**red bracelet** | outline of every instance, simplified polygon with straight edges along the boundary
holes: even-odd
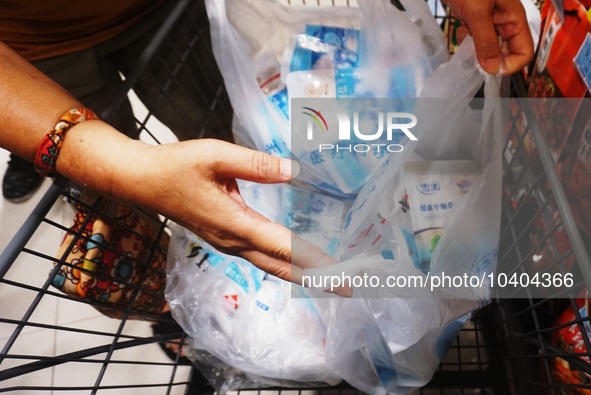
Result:
[[[81,107],[71,109],[61,116],[55,127],[46,134],[42,140],[36,152],[34,163],[35,170],[40,174],[44,176],[53,176],[57,175],[56,166],[57,160],[67,131],[74,125],[82,122],[86,120],[92,120],[99,119],[97,115],[91,110],[86,108]]]

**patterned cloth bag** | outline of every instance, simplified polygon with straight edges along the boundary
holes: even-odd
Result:
[[[58,251],[59,266],[51,284],[68,295],[91,302],[93,306],[106,315],[113,318],[123,318],[125,314],[129,314],[127,318],[142,319],[149,319],[162,313],[166,305],[164,294],[166,275],[166,257],[169,241],[169,236],[156,216],[147,214],[124,204],[99,197],[92,207],[82,204],[75,204],[76,211],[74,222],[65,236]]]

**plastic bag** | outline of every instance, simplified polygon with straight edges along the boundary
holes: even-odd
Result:
[[[336,384],[341,380],[326,367],[323,346],[326,329],[312,302],[306,298],[291,298],[291,284],[265,274],[243,259],[219,253],[205,242],[179,227],[173,227],[168,274],[167,295],[174,318],[192,338],[189,343],[194,355],[198,357],[201,350],[228,366],[243,372],[242,379],[224,377],[219,390],[227,390],[246,385],[275,385],[290,386],[295,382],[317,384]],[[212,358],[200,356],[197,360],[206,365],[212,365]],[[225,367],[217,362],[214,367]]]
[[[213,49],[235,111],[234,131],[238,140],[270,154],[303,158],[310,154],[300,144],[292,147],[289,120],[290,114],[289,99],[296,97],[416,97],[432,70],[448,57],[443,37],[425,2],[410,0],[401,1],[407,11],[400,11],[386,0],[362,0],[359,8],[347,7],[309,7],[283,6],[272,0],[207,0],[207,9],[211,24]],[[312,167],[308,161],[302,161],[301,179],[331,193],[356,194],[380,161],[351,164],[345,167],[325,162]],[[340,178],[331,176],[330,169],[343,169],[357,166],[359,175],[354,183],[338,182]]]
[[[293,298],[294,292],[304,293],[304,289],[269,275],[243,259],[221,253],[201,239],[180,226],[173,225],[168,257],[166,295],[173,316],[189,336],[189,356],[202,372],[219,391],[262,386],[293,386],[337,384],[341,379],[331,372],[325,364],[324,343],[326,328],[313,303],[309,298]],[[240,191],[247,204],[269,218],[299,231],[305,237],[327,251],[336,249],[335,241],[341,230],[346,208],[342,202],[319,193],[287,185],[268,185],[239,181]]]
[[[500,228],[501,187],[502,181],[501,143],[505,124],[502,102],[498,99],[500,87],[497,77],[484,76],[478,71],[472,40],[466,40],[450,62],[439,67],[425,85],[420,98],[446,98],[444,106],[432,101],[418,101],[414,111],[421,123],[415,131],[419,141],[414,152],[407,151],[391,157],[387,163],[377,171],[363,188],[349,213],[336,256],[340,263],[327,268],[306,270],[304,275],[313,278],[336,278],[340,276],[375,278],[415,278],[425,280],[427,275],[416,267],[409,249],[390,260],[378,249],[371,250],[372,240],[366,229],[368,219],[379,217],[394,230],[407,227],[400,209],[402,167],[409,159],[438,160],[466,159],[479,161],[483,170],[466,195],[455,204],[443,226],[445,232],[433,252],[428,270],[430,277],[474,275],[478,276],[495,271]],[[485,281],[481,287],[441,288],[419,287],[353,287],[353,298],[333,298],[318,300],[318,306],[327,326],[326,351],[327,364],[335,373],[357,388],[368,393],[407,393],[426,384],[432,376],[445,352],[472,311],[487,303],[490,291]],[[469,102],[485,80],[485,99],[483,109],[471,109]],[[404,237],[391,232],[389,236],[391,245],[405,245]],[[367,247],[362,255],[356,255],[359,251],[350,247],[365,242]]]

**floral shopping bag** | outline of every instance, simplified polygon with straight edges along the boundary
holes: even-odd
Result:
[[[169,237],[162,228],[162,224],[156,216],[147,214],[122,203],[115,202],[99,197],[97,203],[91,207],[81,204],[75,205],[76,211],[73,223],[62,241],[57,255],[60,260],[58,269],[51,284],[70,296],[88,301],[103,314],[113,318],[123,318],[126,312],[131,315],[127,318],[148,319],[154,315],[161,314],[166,304],[164,293],[166,275],[165,268]]]

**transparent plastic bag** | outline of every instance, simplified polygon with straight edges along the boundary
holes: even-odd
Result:
[[[188,356],[218,391],[267,386],[301,387],[335,384],[341,380],[329,370],[325,363],[324,350],[325,326],[312,300],[306,297],[304,289],[267,274],[244,259],[222,253],[192,233],[177,225],[171,225],[172,235],[168,254],[166,296],[173,316],[189,336]],[[341,230],[346,207],[342,202],[314,191],[288,185],[258,184],[239,180],[238,184],[243,198],[250,207],[274,221],[298,230],[301,236],[328,252],[336,250],[336,240]],[[292,297],[299,293],[301,297]]]
[[[394,156],[374,174],[361,191],[349,213],[336,256],[339,263],[327,268],[306,270],[304,275],[313,278],[363,277],[384,279],[389,278],[418,278],[423,284],[426,277],[475,275],[479,277],[484,273],[494,273],[500,232],[502,169],[501,154],[503,129],[506,125],[502,100],[498,100],[500,89],[499,78],[482,74],[478,69],[472,41],[467,38],[450,62],[439,67],[425,85],[421,98],[446,98],[444,106],[432,101],[418,101],[414,111],[421,122],[414,131],[419,139],[416,149]],[[406,394],[426,384],[432,376],[445,352],[470,314],[488,302],[490,291],[486,282],[480,287],[450,288],[370,286],[352,287],[353,298],[323,298],[316,301],[327,326],[326,351],[327,364],[338,375],[363,392]],[[365,248],[361,255],[349,246],[359,244],[367,233],[367,220],[378,216],[394,229],[409,229],[399,208],[400,186],[404,163],[418,158],[425,160],[477,160],[482,170],[467,194],[454,205],[443,225],[444,233],[434,250],[427,271],[419,270],[410,253],[387,256],[379,249]],[[485,98],[482,109],[470,107],[470,100],[482,85],[485,81]],[[395,247],[406,242],[400,233],[389,233],[390,245]],[[313,290],[314,295],[320,297],[324,293]]]
[[[213,50],[235,112],[234,130],[237,141],[242,141],[270,154],[300,158],[310,154],[300,145],[291,143],[289,100],[296,97],[416,97],[434,68],[448,58],[443,37],[425,2],[403,1],[406,11],[400,11],[386,0],[362,0],[359,7],[310,7],[284,6],[273,0],[206,0],[211,25]],[[334,194],[355,195],[372,172],[381,162],[363,164],[362,179],[353,184],[339,183],[330,174],[330,163],[311,166],[303,161],[300,179]]]
[[[319,385],[336,384],[341,380],[329,370],[325,363],[324,352],[324,340],[326,329],[311,300],[307,298],[292,298],[291,284],[266,274],[245,260],[218,252],[202,240],[180,227],[173,226],[167,273],[166,297],[169,302],[173,316],[190,337],[189,348],[196,361],[209,370],[224,372],[230,376],[217,378],[218,390],[236,389],[244,385],[251,386],[274,385],[293,386],[295,382]],[[242,375],[234,374],[237,369]]]

